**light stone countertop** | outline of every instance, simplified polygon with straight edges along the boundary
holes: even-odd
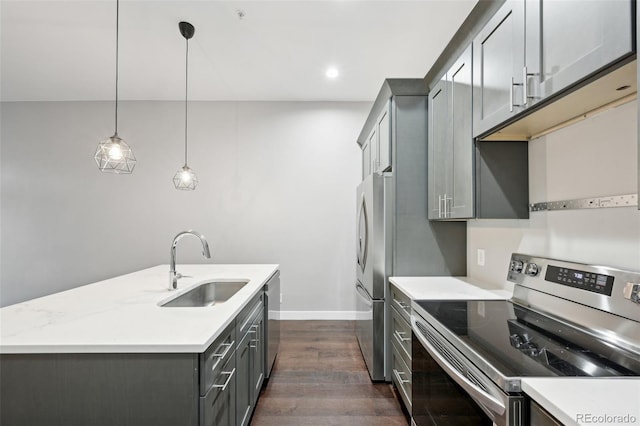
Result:
[[[204,352],[253,296],[257,294],[279,266],[274,264],[264,265],[179,265],[177,270],[185,276],[178,281],[178,291],[168,291],[169,265],[162,265],[9,306],[0,309],[0,353],[111,353]],[[159,303],[187,291],[190,287],[214,279],[244,279],[250,281],[228,300],[210,307],[160,307]]]
[[[393,284],[401,291],[413,300],[460,300],[465,299],[469,300],[473,299],[478,300],[485,299],[490,300],[494,299],[503,300],[509,299],[512,295],[513,289],[510,283],[506,283],[504,288],[489,285],[485,283],[465,277],[390,277],[389,281]]]
[[[640,425],[640,379],[634,378],[524,378],[521,383],[523,391],[557,419],[565,425]]]

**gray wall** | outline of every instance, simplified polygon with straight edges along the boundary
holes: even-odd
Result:
[[[529,220],[476,220],[468,222],[468,275],[483,281],[504,283],[511,253],[517,252],[585,263],[611,266],[640,271],[640,213],[635,206],[617,208],[532,212]],[[529,193],[530,203],[637,193],[637,102],[634,101],[529,142]],[[477,265],[477,249],[485,250],[485,266]]]
[[[113,102],[23,102],[1,104],[1,206],[0,307],[156,265],[168,263],[171,238],[179,231],[192,228],[204,233],[212,246],[213,263],[281,263],[282,276],[283,311],[318,311],[317,316],[348,316],[354,307],[355,188],[360,179],[360,153],[355,141],[370,108],[370,103],[266,102],[190,102],[189,119],[189,162],[201,181],[195,192],[175,191],[171,178],[183,162],[184,103],[180,102],[125,102],[120,105],[119,135],[132,145],[139,164],[132,175],[100,174],[92,158],[98,142],[113,134]],[[186,239],[178,246],[178,263],[203,263],[198,241]]]

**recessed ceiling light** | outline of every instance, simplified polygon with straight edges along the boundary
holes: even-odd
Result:
[[[333,67],[331,67],[327,69],[326,73],[326,77],[330,79],[334,79],[338,77],[339,76],[339,72],[337,68]]]

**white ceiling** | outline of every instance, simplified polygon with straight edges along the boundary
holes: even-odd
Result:
[[[195,36],[189,43],[189,98],[195,100],[286,100],[373,101],[384,78],[408,78],[423,77],[471,10],[477,0],[376,0],[204,1],[120,0],[120,100],[184,100],[185,42],[178,30],[178,22],[185,19],[195,26]],[[1,101],[36,100],[113,100],[115,87],[115,21],[116,1],[88,0],[2,0],[0,4],[1,34]],[[340,77],[331,81],[324,76],[329,65],[340,69]],[[246,14],[241,20],[237,14],[240,10]]]

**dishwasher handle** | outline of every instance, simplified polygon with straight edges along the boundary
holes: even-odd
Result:
[[[468,392],[471,397],[492,412],[501,417],[506,411],[505,405],[498,399],[481,389],[463,375],[448,362],[427,340],[418,327],[414,331],[420,342],[434,359],[447,374],[466,391]],[[420,326],[424,326],[416,321]]]

